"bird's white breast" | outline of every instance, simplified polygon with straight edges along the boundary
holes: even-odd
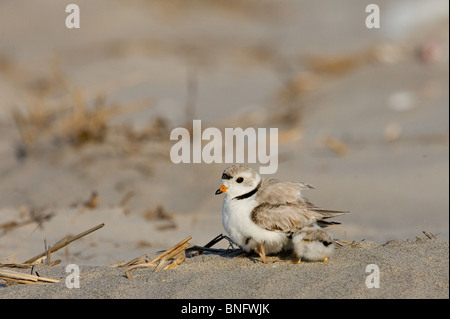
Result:
[[[223,203],[222,218],[223,226],[233,241],[247,251],[249,251],[255,247],[259,243],[263,242],[267,253],[275,253],[280,251],[288,240],[285,234],[275,231],[269,231],[255,224],[251,219],[251,211],[259,204],[253,198],[249,198],[241,200],[236,200],[226,196]]]

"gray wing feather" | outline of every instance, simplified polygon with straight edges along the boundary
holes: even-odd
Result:
[[[339,223],[335,222],[322,221],[322,220],[348,213],[343,211],[323,209],[311,203],[301,195],[301,189],[310,188],[314,188],[307,184],[299,183],[280,182],[276,180],[269,180],[265,179],[262,183],[255,199],[260,203],[251,213],[251,219],[259,226],[269,230],[276,230],[290,232],[298,230],[313,223],[321,221],[319,225],[326,226]]]
[[[261,204],[254,208],[251,214],[252,220],[259,226],[272,231],[276,230],[288,232],[299,229],[311,224],[320,218],[320,215],[307,209],[303,209],[298,205],[294,204],[274,205],[269,204]]]

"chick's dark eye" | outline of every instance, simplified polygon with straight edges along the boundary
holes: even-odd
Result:
[[[241,183],[245,180],[241,177],[238,177],[236,180],[237,183]]]

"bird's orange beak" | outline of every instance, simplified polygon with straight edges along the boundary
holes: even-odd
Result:
[[[216,195],[224,193],[229,188],[224,185],[222,185],[215,193]]]

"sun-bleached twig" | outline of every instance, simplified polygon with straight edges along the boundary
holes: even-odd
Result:
[[[103,222],[102,224],[98,225],[79,234],[74,236],[68,236],[70,237],[65,236],[64,238],[60,240],[52,246],[47,248],[46,251],[38,255],[31,258],[23,263],[24,264],[30,264],[37,260],[38,259],[48,255],[57,251],[62,248],[79,239],[101,228],[105,225],[104,224]]]

